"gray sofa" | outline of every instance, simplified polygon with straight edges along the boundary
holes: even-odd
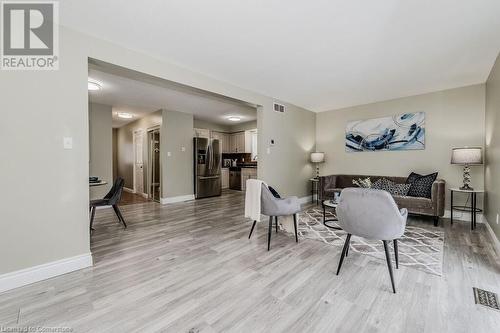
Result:
[[[432,193],[430,198],[404,196],[392,195],[399,208],[406,208],[409,213],[434,217],[434,225],[437,226],[439,221],[439,217],[444,216],[445,204],[445,181],[441,179],[436,179],[432,186]],[[372,184],[379,179],[384,178],[391,180],[397,183],[406,183],[406,177],[371,176],[365,175],[331,175],[319,177],[319,194],[321,200],[332,199],[335,192],[340,192],[343,188],[352,187],[357,187],[351,182],[355,179],[370,177]]]

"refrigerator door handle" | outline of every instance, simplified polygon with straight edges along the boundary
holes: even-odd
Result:
[[[200,176],[202,177],[197,177],[201,180],[210,179],[215,179],[220,177],[218,176]]]

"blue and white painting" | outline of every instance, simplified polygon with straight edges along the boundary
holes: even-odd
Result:
[[[346,152],[377,151],[412,150],[418,150],[425,149],[425,112],[417,112],[415,113],[407,113],[390,117],[376,118],[367,120],[353,121],[348,123],[346,129]]]

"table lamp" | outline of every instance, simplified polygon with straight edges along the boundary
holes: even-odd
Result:
[[[459,190],[473,190],[473,188],[469,185],[471,181],[470,170],[470,165],[479,165],[483,164],[482,151],[482,147],[464,147],[460,148],[452,148],[451,164],[456,164],[464,166],[463,173],[463,185]]]
[[[316,164],[316,178],[319,178],[319,164],[324,162],[325,158],[325,156],[324,152],[313,152],[310,154],[310,158],[311,162]]]

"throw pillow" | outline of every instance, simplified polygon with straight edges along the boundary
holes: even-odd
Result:
[[[394,183],[394,184],[391,189],[390,193],[393,195],[403,196],[407,196],[410,188],[411,186],[411,184],[400,184]]]
[[[364,179],[360,178],[351,180],[353,184],[359,186],[357,187],[366,188],[371,188],[372,186],[372,185],[371,181],[369,177],[368,177]]]
[[[277,191],[273,188],[270,186],[268,186],[268,188],[275,198],[281,198],[281,197]]]
[[[391,181],[385,178],[381,178],[374,183],[373,184],[372,188],[382,190],[389,192],[389,191],[391,187]]]
[[[419,174],[414,172],[410,172],[412,173],[407,177],[406,184],[410,184],[414,182],[417,179],[423,176]]]
[[[438,172],[423,176],[416,174],[420,177],[413,178],[411,184],[410,188],[408,192],[408,196],[417,197],[431,198],[432,190],[432,184],[437,179]]]
[[[386,191],[390,193],[391,195],[406,196],[411,186],[411,184],[398,184],[392,181],[385,178],[381,178],[374,183],[372,188]]]

